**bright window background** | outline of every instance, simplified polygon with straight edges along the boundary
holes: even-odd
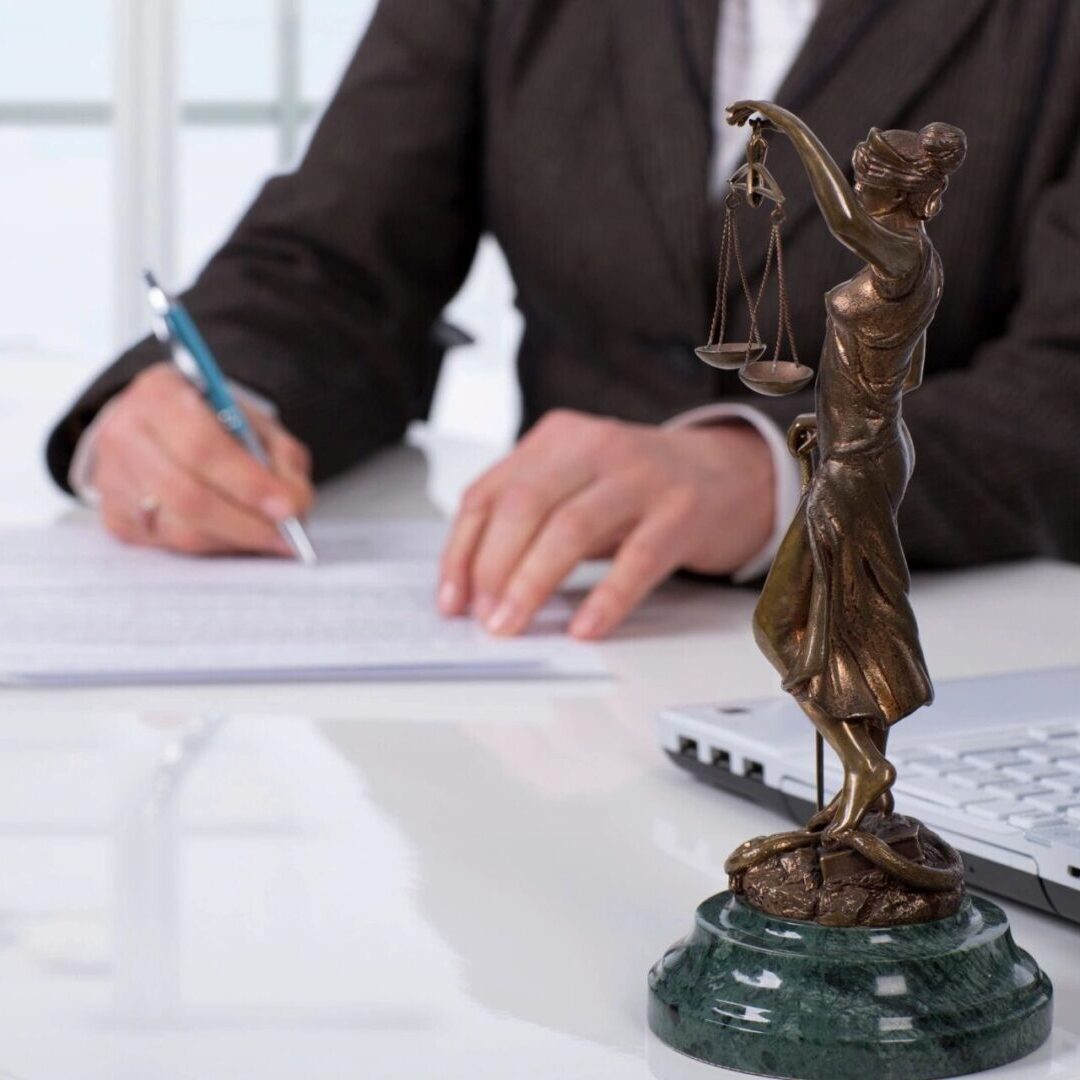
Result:
[[[17,436],[8,424],[2,449],[5,457],[38,472],[39,446],[49,422],[78,387],[147,325],[137,278],[137,267],[148,262],[178,287],[189,281],[231,228],[267,176],[295,164],[374,9],[376,0],[0,0],[0,358],[6,377],[0,396],[0,419],[21,419]],[[496,244],[485,239],[467,284],[448,308],[447,317],[477,338],[477,345],[453,352],[438,390],[432,424],[440,431],[487,441],[506,442],[516,427],[518,408],[511,363],[521,327],[512,306],[512,284]]]

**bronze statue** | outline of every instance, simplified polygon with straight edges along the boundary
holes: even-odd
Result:
[[[895,771],[885,755],[890,726],[932,700],[933,694],[908,596],[909,577],[895,519],[915,462],[911,440],[901,415],[902,396],[920,387],[927,331],[942,293],[942,267],[924,226],[939,212],[949,176],[963,163],[967,140],[960,129],[937,122],[917,132],[872,130],[854,152],[854,188],[813,133],[793,113],[766,101],[740,101],[728,108],[728,123],[755,126],[747,163],[733,179],[733,192],[752,206],[754,196],[774,198],[782,218],[780,189],[764,167],[763,130],[785,134],[797,150],[830,233],[867,262],[865,268],[826,295],[826,334],[816,382],[816,413],[798,416],[789,432],[789,446],[800,462],[804,482],[801,503],[775,559],[755,612],[755,639],[815,728],[838,756],[845,772],[842,790],[800,830],[746,842],[729,858],[728,869],[736,889],[746,871],[784,853],[813,845],[825,853],[848,847],[911,890],[961,892],[962,872],[956,855],[924,830],[924,842],[937,850],[938,858],[911,857],[895,839],[917,825],[904,819],[888,836]],[[744,368],[767,369],[757,337],[756,303],[747,291],[752,321]],[[780,341],[772,363],[780,378],[765,382],[764,392],[784,392],[784,364],[777,365]],[[787,381],[797,388],[807,377],[793,369]],[[873,810],[875,827],[859,829]]]
[[[926,332],[941,297],[943,271],[924,226],[939,210],[949,176],[965,159],[965,137],[958,128],[934,123],[917,132],[873,130],[855,150],[853,188],[805,123],[772,103],[745,100],[729,107],[729,122],[753,126],[745,164],[732,178],[722,239],[717,311],[701,359],[720,368],[738,368],[743,382],[763,394],[784,394],[808,384],[815,372],[799,362],[787,312],[782,247],[783,191],[766,166],[766,132],[780,132],[793,140],[830,233],[867,262],[855,276],[828,292],[825,341],[816,378],[816,414],[796,417],[788,437],[804,482],[800,503],[761,595],[754,619],[758,643],[818,732],[818,811],[801,830],[747,841],[726,862],[731,887],[698,905],[690,933],[672,945],[649,971],[648,1025],[663,1043],[694,1058],[742,1072],[800,1080],[830,1080],[841,1075],[920,1080],[989,1068],[1023,1057],[1047,1040],[1052,1024],[1052,986],[1033,958],[1015,945],[1002,909],[980,897],[964,895],[963,865],[957,853],[921,823],[894,812],[891,790],[896,774],[886,755],[889,727],[933,699],[908,595],[909,578],[895,520],[915,459],[901,412],[902,397],[921,384]],[[737,215],[766,201],[774,203],[765,271],[752,291],[739,248]],[[725,342],[727,290],[733,261],[750,316],[746,342]],[[758,333],[758,309],[773,269],[777,280],[779,323],[772,359]],[[843,789],[823,807],[821,752],[826,740],[843,764]]]

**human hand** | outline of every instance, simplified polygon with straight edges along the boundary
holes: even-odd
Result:
[[[272,467],[264,467],[220,424],[199,392],[168,362],[149,367],[107,405],[96,434],[91,485],[99,493],[101,517],[107,529],[125,542],[195,554],[242,552],[290,555],[291,551],[279,534],[275,524],[292,515],[303,516],[313,504],[310,456],[307,449],[270,416],[241,402],[240,406],[266,449]]]
[[[771,454],[763,438],[751,426],[740,424],[664,429],[559,410],[547,414],[508,455],[467,490],[442,557],[438,604],[444,615],[459,615],[468,610],[494,634],[512,635],[524,630],[542,605],[580,560],[613,555],[611,571],[589,594],[571,621],[570,632],[581,639],[605,637],[659,583],[679,567],[713,575],[732,572],[762,548],[773,527],[774,480]]]

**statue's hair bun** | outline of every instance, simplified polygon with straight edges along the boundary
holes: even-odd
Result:
[[[944,123],[931,123],[919,131],[919,147],[937,172],[946,177],[960,167],[966,155],[967,145],[966,136],[962,130],[952,125]]]

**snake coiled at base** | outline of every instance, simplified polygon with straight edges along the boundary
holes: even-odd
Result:
[[[949,865],[938,867],[917,863],[900,854],[878,837],[866,832],[854,830],[829,838],[830,847],[849,848],[902,884],[923,891],[945,891],[957,888],[963,880],[963,863],[957,852],[945,845],[944,853]],[[750,840],[737,847],[725,862],[725,871],[732,876],[740,875],[752,867],[779,855],[805,847],[820,844],[824,838],[820,831],[804,829]]]

